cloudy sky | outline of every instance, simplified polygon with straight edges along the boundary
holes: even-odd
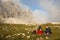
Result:
[[[36,22],[40,22],[44,23],[47,22],[60,22],[60,0],[13,0],[16,2],[20,5],[25,7],[30,9],[32,11],[34,18],[35,21],[36,19]],[[7,1],[8,0],[6,0],[6,1]],[[22,4],[23,5],[21,5],[21,4]]]

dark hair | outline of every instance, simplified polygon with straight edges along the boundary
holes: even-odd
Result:
[[[42,29],[41,28],[41,25],[39,25],[38,30]]]
[[[47,24],[46,26],[48,26]]]

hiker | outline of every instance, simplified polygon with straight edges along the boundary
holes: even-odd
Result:
[[[43,36],[43,31],[41,27],[42,26],[39,26],[37,31],[38,37],[39,35],[39,40],[43,40],[42,34]]]
[[[50,26],[49,28],[47,24],[45,31],[46,36],[46,40],[47,38],[48,40],[51,35],[52,34]]]
[[[41,26],[39,26],[37,32],[38,35],[42,35],[43,34],[43,30],[42,30]]]
[[[37,31],[38,35],[42,35],[43,34],[43,30],[42,30],[41,26],[39,26]]]

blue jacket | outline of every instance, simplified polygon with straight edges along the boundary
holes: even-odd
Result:
[[[52,33],[50,28],[46,28],[45,33],[53,34]]]

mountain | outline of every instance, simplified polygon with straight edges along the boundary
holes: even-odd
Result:
[[[18,4],[11,1],[8,1],[4,2],[0,1],[0,22],[3,23],[7,23],[14,24],[12,23],[16,24],[20,24],[31,23],[32,18],[32,14],[30,10],[30,9],[20,7]]]

